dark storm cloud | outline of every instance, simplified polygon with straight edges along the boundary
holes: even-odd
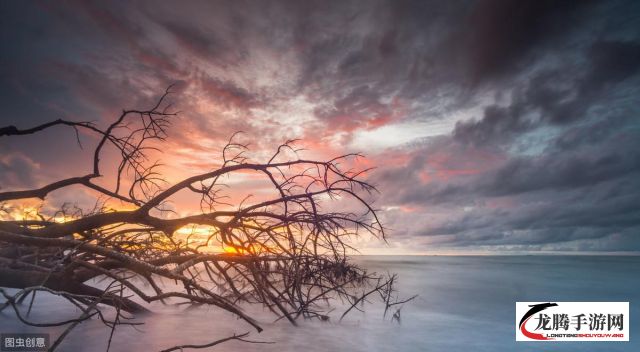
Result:
[[[468,71],[468,78],[474,83],[496,78],[523,65],[529,64],[541,50],[556,45],[556,41],[578,26],[582,20],[581,12],[590,5],[592,1],[557,1],[551,0],[531,1],[483,0],[470,5],[470,9],[459,30],[454,35],[452,40],[458,43],[454,48],[453,55],[464,60],[464,64]]]
[[[493,210],[485,208],[474,209],[464,215],[437,226],[421,229],[430,236],[452,234],[450,241],[464,246],[481,245],[548,245],[552,247],[566,242],[602,239],[612,236],[635,236],[639,227],[638,222],[640,215],[636,202],[638,195],[638,182],[629,177],[617,183],[609,183],[593,189],[591,195],[572,191],[560,196],[547,193],[530,194],[521,198],[519,204],[514,204],[507,209]],[[590,246],[596,246],[593,242]]]
[[[560,158],[549,155],[539,158],[516,158],[510,161],[491,176],[491,180],[486,180],[486,185],[478,187],[491,195],[510,195],[544,189],[554,189],[575,188],[587,186],[596,186],[600,182],[614,178],[623,177],[628,174],[640,172],[640,153],[626,151],[628,152],[612,152],[606,153],[596,152],[592,155],[583,155],[567,154]]]
[[[58,117],[103,122],[123,108],[146,106],[168,85],[177,81],[178,107],[183,113],[172,128],[172,151],[181,151],[186,167],[210,166],[210,147],[243,129],[259,146],[290,138],[308,137],[312,145],[350,151],[358,133],[369,132],[393,146],[374,151],[375,138],[360,143],[379,167],[373,177],[382,192],[379,206],[390,209],[384,216],[405,244],[459,247],[584,250],[640,250],[637,233],[640,226],[640,126],[638,122],[640,87],[640,3],[636,1],[567,1],[531,0],[429,1],[211,1],[110,3],[88,1],[64,3],[2,2],[0,88],[3,111],[0,120],[26,127]],[[32,171],[49,165],[57,149],[44,147],[61,141],[75,143],[72,133],[58,132],[24,143],[0,141],[0,147],[13,155],[0,155],[0,171],[4,184],[40,182]],[[448,126],[437,133],[425,131],[438,123]],[[394,143],[395,133],[406,139],[408,144]]]
[[[592,106],[602,104],[601,98],[606,97],[607,90],[619,83],[634,76],[640,69],[640,43],[627,41],[599,41],[592,44],[585,53],[585,58],[589,62],[576,73],[572,67],[564,67],[539,73],[530,78],[525,87],[516,87],[511,103],[505,106],[491,105],[485,108],[482,118],[476,120],[459,122],[453,133],[455,138],[464,143],[485,144],[509,142],[512,137],[549,124],[565,124],[590,117],[587,113]]]
[[[456,235],[448,240],[453,242],[478,244],[487,236],[500,237],[505,244],[524,243],[518,235],[506,235],[519,231],[528,235],[526,243],[547,243],[577,240],[582,233],[586,238],[604,237],[617,233],[634,234],[630,229],[640,226],[640,209],[637,204],[640,197],[640,137],[635,116],[625,119],[619,117],[596,121],[577,130],[570,128],[561,133],[542,151],[533,155],[510,156],[482,172],[454,176],[423,183],[418,176],[433,167],[428,155],[443,151],[458,163],[463,162],[474,149],[454,141],[441,141],[421,149],[403,168],[393,169],[380,173],[381,184],[393,184],[395,179],[401,179],[412,185],[392,195],[390,201],[399,204],[410,204],[447,212],[451,215],[441,222],[426,226],[414,233],[429,235]],[[436,165],[450,172],[459,169],[460,164]],[[476,162],[480,165],[493,162],[480,156]],[[566,236],[558,235],[564,229]],[[576,141],[576,135],[582,136]]]
[[[508,99],[485,107],[481,118],[457,122],[450,140],[440,137],[414,150],[412,158],[401,168],[390,168],[380,173],[378,180],[383,184],[396,184],[394,180],[400,179],[411,185],[392,195],[390,203],[423,206],[426,214],[450,214],[431,221],[420,228],[409,230],[410,236],[425,235],[440,246],[488,246],[494,248],[511,248],[579,250],[637,250],[640,240],[634,239],[640,226],[640,153],[637,100],[640,63],[637,34],[632,38],[627,34],[620,39],[581,38],[579,59],[557,63],[539,62],[543,68],[538,70],[524,70],[517,81],[502,83],[502,87],[511,90]],[[460,174],[461,165],[434,163],[432,156],[444,153],[448,160],[460,162],[476,157],[470,164],[480,172]],[[434,168],[451,176],[424,182],[419,176],[432,173]],[[482,152],[493,154],[497,159],[485,159]],[[477,166],[490,165],[485,171]]]

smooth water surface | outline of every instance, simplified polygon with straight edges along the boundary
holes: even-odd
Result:
[[[400,292],[406,296],[418,294],[418,298],[402,307],[401,325],[382,320],[381,306],[368,306],[365,313],[356,312],[343,322],[305,322],[296,328],[283,321],[272,323],[272,317],[264,312],[256,312],[266,331],[259,334],[229,314],[210,308],[185,311],[153,305],[158,313],[144,319],[145,324],[139,328],[120,327],[110,351],[154,351],[185,343],[204,343],[238,333],[251,331],[251,339],[275,342],[271,344],[252,344],[232,341],[207,350],[214,351],[492,351],[640,351],[640,330],[638,325],[640,294],[638,275],[640,271],[640,257],[623,256],[367,256],[355,259],[372,271],[397,273],[400,278]],[[630,301],[630,342],[515,342],[515,305],[515,301]],[[79,325],[61,347],[61,351],[105,351],[109,331],[96,321]],[[70,316],[68,307],[49,297],[40,297],[35,312],[30,316],[34,320],[43,321]],[[21,324],[8,309],[0,314],[0,332],[50,332],[53,339],[63,330],[28,327]]]

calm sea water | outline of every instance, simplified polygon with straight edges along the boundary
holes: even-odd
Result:
[[[402,256],[362,257],[355,259],[372,271],[398,273],[400,277],[400,291],[406,295],[419,294],[418,298],[403,307],[401,325],[382,320],[380,306],[368,306],[365,313],[355,312],[344,322],[307,322],[296,328],[284,322],[272,323],[266,313],[257,312],[265,330],[261,335],[252,331],[251,339],[275,342],[271,344],[226,343],[208,350],[215,351],[490,351],[640,351],[640,327],[638,323],[640,295],[640,257],[592,256]],[[557,342],[515,342],[515,301],[630,301],[630,342]],[[157,314],[144,319],[145,324],[135,329],[128,327],[119,328],[110,351],[155,351],[178,344],[207,342],[251,329],[231,316],[213,309],[201,309],[186,311],[154,305]],[[97,321],[78,326],[59,350],[64,351],[105,351],[109,331]],[[40,300],[31,319],[43,321],[70,316],[67,307],[55,299],[47,297]],[[62,330],[25,327],[6,309],[0,316],[0,332],[49,332],[54,339]]]

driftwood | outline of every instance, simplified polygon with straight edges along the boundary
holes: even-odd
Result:
[[[160,172],[160,163],[149,161],[149,156],[165,139],[172,118],[176,115],[167,103],[168,89],[150,110],[125,110],[106,130],[93,123],[58,120],[28,129],[11,126],[0,128],[0,139],[37,133],[59,126],[75,129],[79,145],[81,132],[97,136],[90,173],[63,179],[34,189],[1,191],[0,199],[0,287],[21,289],[15,294],[0,291],[4,300],[0,308],[13,308],[23,323],[38,326],[43,324],[29,321],[20,311],[21,303],[38,292],[59,295],[81,309],[82,313],[76,320],[47,323],[43,326],[66,325],[68,329],[53,345],[54,350],[71,329],[84,320],[97,317],[114,331],[119,324],[135,324],[129,320],[133,314],[147,312],[146,303],[171,300],[183,303],[212,305],[232,313],[261,332],[260,324],[240,308],[241,304],[254,303],[264,305],[279,319],[286,319],[293,325],[300,318],[328,319],[326,303],[334,299],[349,303],[347,313],[375,293],[386,303],[386,310],[398,303],[392,286],[396,277],[371,274],[347,261],[348,238],[366,233],[384,240],[384,230],[373,207],[366,201],[363,194],[375,192],[375,188],[360,178],[366,170],[343,170],[342,165],[361,155],[351,154],[325,161],[298,159],[293,140],[280,145],[267,162],[255,162],[243,156],[248,146],[237,142],[234,135],[223,149],[221,161],[213,171],[192,176],[173,184],[167,184]],[[54,214],[39,211],[17,220],[11,216],[23,201],[36,197],[46,202],[49,193],[73,187],[87,187],[99,199],[95,208],[88,212],[66,205]],[[225,203],[225,194],[234,190],[222,182],[233,173],[251,173],[259,175],[272,185],[275,197],[249,204],[247,199],[234,206]],[[199,199],[200,212],[187,216],[168,214],[164,205],[180,192],[188,192]],[[330,202],[347,198],[359,205],[360,213],[325,210]],[[176,231],[190,227],[207,229],[196,246],[190,240],[196,235],[178,236]],[[120,160],[114,165],[101,165],[107,150],[116,151]],[[242,334],[208,344],[178,346],[169,349],[208,347],[223,341],[241,339],[247,335]],[[87,282],[98,277],[111,283],[104,289],[93,287]],[[158,280],[170,280],[180,284],[181,289],[163,289]],[[109,305],[117,310],[116,318],[110,321],[101,314]],[[100,181],[107,167],[113,178],[110,188]],[[128,210],[116,210],[105,205],[109,201],[124,203]],[[210,246],[230,248],[233,253],[213,253]],[[152,288],[153,293],[141,286],[142,281]]]

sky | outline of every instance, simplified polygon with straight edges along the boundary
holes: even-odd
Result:
[[[365,253],[392,254],[415,253],[455,253],[640,252],[640,1],[554,1],[540,0],[424,1],[366,1],[154,1],[118,2],[70,1],[0,1],[0,126],[11,124],[25,128],[59,118],[108,124],[124,109],[147,107],[171,84],[175,84],[172,101],[181,113],[172,126],[161,156],[171,180],[208,170],[225,142],[235,131],[243,131],[257,158],[270,153],[286,139],[299,138],[304,155],[322,160],[353,151],[367,155],[366,165],[378,167],[366,176],[381,192],[373,199],[388,230],[389,244],[364,239],[359,244]],[[73,131],[59,127],[30,137],[0,139],[0,186],[6,190],[41,186],[58,178],[90,172],[90,154],[78,149]],[[79,189],[74,197],[80,203],[90,197]],[[90,145],[90,136],[81,136]]]

